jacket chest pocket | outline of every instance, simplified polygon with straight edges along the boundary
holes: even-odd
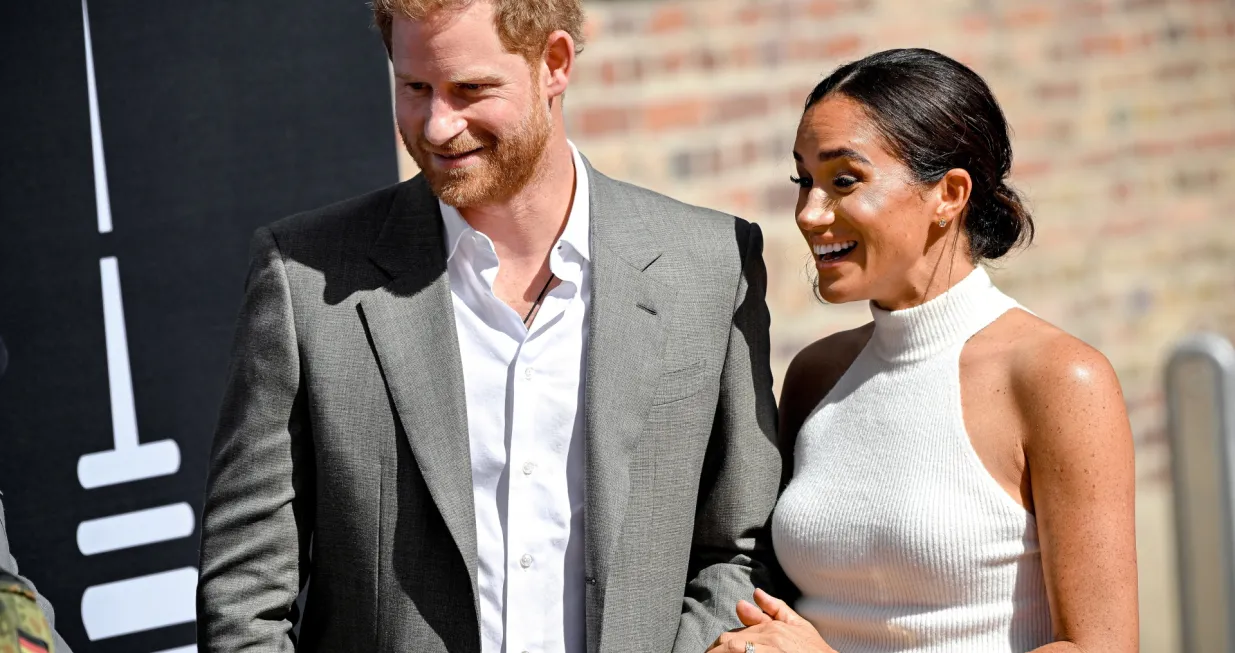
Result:
[[[687,365],[662,374],[658,378],[652,394],[652,405],[662,405],[686,399],[696,394],[708,384],[709,375],[704,361],[698,360]]]

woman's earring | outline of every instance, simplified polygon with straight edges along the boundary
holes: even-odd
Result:
[[[938,223],[939,228],[943,228],[947,226],[947,220],[945,219],[941,219]]]

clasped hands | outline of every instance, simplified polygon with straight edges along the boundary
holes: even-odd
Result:
[[[757,588],[754,595],[755,604],[740,600],[736,608],[737,615],[745,627],[722,634],[711,646],[706,653],[748,653],[747,643],[753,644],[756,653],[838,653],[829,646],[813,626],[789,607],[785,602]]]

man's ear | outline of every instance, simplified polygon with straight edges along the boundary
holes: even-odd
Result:
[[[576,54],[574,41],[570,34],[562,30],[557,30],[550,34],[547,41],[544,57],[544,69],[547,73],[543,80],[546,94],[552,104],[554,98],[561,96],[566,92],[573,69]]]

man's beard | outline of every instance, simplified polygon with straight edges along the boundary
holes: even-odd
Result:
[[[508,135],[499,138],[488,132],[476,133],[465,131],[440,147],[432,147],[420,133],[414,141],[400,129],[400,134],[408,152],[420,168],[435,195],[446,204],[460,208],[497,204],[508,200],[523,189],[539,172],[541,159],[552,131],[548,109],[536,103],[518,127]],[[470,152],[482,148],[476,155],[480,161],[464,168],[442,169],[433,164],[433,152],[454,155]]]

